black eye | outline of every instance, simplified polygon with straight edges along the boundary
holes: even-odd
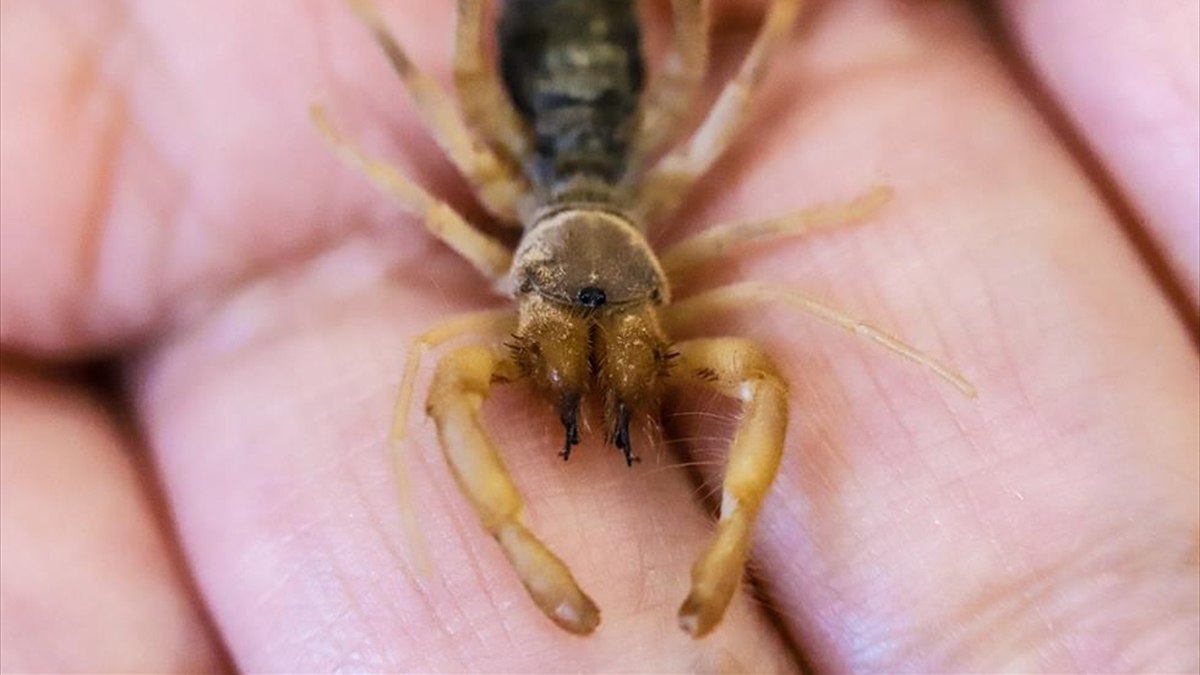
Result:
[[[527,275],[521,279],[518,291],[523,294],[529,293],[533,291],[533,284],[531,280]]]
[[[658,304],[661,300],[661,291],[657,288],[653,288],[650,294],[650,298],[652,302]]]
[[[577,294],[577,302],[581,305],[590,308],[597,308],[604,305],[607,300],[604,290],[597,287],[593,287],[589,286],[581,289]]]

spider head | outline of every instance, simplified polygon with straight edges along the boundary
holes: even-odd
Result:
[[[568,457],[573,446],[579,442],[578,409],[585,396],[595,396],[602,401],[610,441],[622,450],[628,463],[634,462],[628,430],[633,415],[650,411],[657,403],[661,379],[669,363],[669,348],[658,323],[656,310],[667,299],[667,283],[657,260],[640,232],[621,216],[598,210],[571,209],[546,216],[525,237],[515,259],[513,284],[520,306],[520,320],[512,344],[513,356],[523,373],[557,405],[567,435],[561,455]]]

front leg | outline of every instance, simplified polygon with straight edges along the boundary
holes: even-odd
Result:
[[[497,541],[535,602],[549,618],[565,630],[582,635],[590,634],[599,624],[600,616],[598,607],[579,587],[566,565],[529,531],[522,520],[522,499],[492,442],[482,427],[479,413],[493,381],[508,382],[520,377],[519,369],[505,351],[478,347],[466,347],[450,353],[439,362],[429,393],[427,411],[436,424],[442,449],[462,492],[470,500],[485,528]]]
[[[787,425],[787,387],[768,357],[753,343],[742,339],[721,338],[691,340],[675,345],[679,359],[672,365],[671,378],[676,383],[697,385],[743,401],[743,416],[731,446],[723,483],[723,494],[717,534],[707,550],[692,566],[692,589],[679,612],[680,627],[694,637],[705,636],[718,624],[740,583],[751,540],[752,531],[762,502],[779,468]]]

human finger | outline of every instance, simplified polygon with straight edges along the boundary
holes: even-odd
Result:
[[[79,386],[7,367],[0,374],[0,514],[4,535],[0,551],[4,572],[0,590],[0,631],[5,646],[0,667],[4,672],[214,672],[224,669],[223,651],[209,626],[163,521],[131,450],[130,443],[98,401]]]
[[[1017,1],[1002,2],[1002,9],[1027,61],[1056,105],[1060,106],[1137,214],[1137,226],[1148,234],[1160,256],[1166,260],[1180,289],[1190,302],[1189,315],[1195,320],[1200,304],[1200,61],[1200,39],[1195,28],[1200,22],[1200,4],[1187,0],[1153,0],[1149,2],[1041,2]]]

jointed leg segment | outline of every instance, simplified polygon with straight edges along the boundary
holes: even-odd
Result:
[[[515,326],[516,314],[510,309],[475,312],[451,317],[437,324],[416,338],[411,344],[408,351],[403,375],[397,399],[389,441],[395,446],[404,442],[407,437],[407,422],[417,375],[424,357],[429,350],[457,337],[469,333],[496,333]]]
[[[511,309],[476,312],[452,317],[436,325],[415,339],[409,347],[403,375],[395,404],[389,442],[403,522],[408,541],[414,552],[416,565],[422,573],[428,572],[429,566],[424,539],[418,526],[412,502],[412,485],[406,453],[408,419],[411,413],[412,396],[422,360],[427,351],[445,342],[467,333],[494,332],[507,328],[516,320]]]
[[[752,245],[855,223],[871,218],[891,199],[892,189],[880,185],[852,201],[843,204],[821,205],[791,214],[763,220],[714,226],[675,244],[659,257],[665,273],[674,280],[703,264],[720,259],[739,249]]]
[[[488,63],[483,40],[484,0],[459,0],[454,65],[454,79],[460,105],[468,127],[475,131],[491,146],[500,150],[513,162],[520,162],[529,152],[531,141],[527,128],[521,120],[505,90],[496,67]]]
[[[669,306],[662,314],[663,328],[670,334],[680,334],[686,331],[686,327],[695,320],[711,316],[713,312],[745,307],[748,302],[779,301],[859,336],[873,340],[889,350],[923,366],[954,386],[967,397],[975,398],[976,390],[964,377],[927,354],[875,326],[847,315],[810,297],[789,289],[756,282],[744,282],[717,288],[697,294]]]
[[[519,378],[519,371],[506,351],[475,347],[469,347],[450,352],[439,364],[430,389],[427,410],[437,425],[440,443],[453,473],[463,492],[472,503],[485,528],[497,540],[535,602],[550,619],[573,634],[590,634],[599,623],[600,616],[598,607],[580,588],[565,564],[528,530],[522,520],[522,500],[493,444],[481,426],[480,410],[493,381],[511,381]]]
[[[742,339],[724,338],[686,341],[675,346],[680,355],[672,367],[672,379],[677,382],[701,386],[744,401],[742,420],[733,440],[725,473],[720,517],[717,534],[707,550],[693,565],[691,590],[679,613],[680,626],[693,637],[703,637],[718,624],[739,585],[749,549],[753,527],[763,500],[778,470],[783,449],[787,423],[787,388],[769,359],[752,343]]]
[[[466,126],[454,104],[437,82],[416,68],[403,49],[391,35],[369,0],[350,0],[350,4],[383,49],[437,142],[465,178],[471,183],[484,206],[496,217],[510,221],[517,220],[518,201],[526,191],[523,177],[516,166],[477,141]]]
[[[662,71],[651,83],[643,96],[638,129],[633,149],[630,154],[631,178],[636,179],[645,163],[674,138],[692,110],[708,67],[708,40],[711,0],[672,0],[674,35],[672,47],[663,60]]]
[[[800,7],[800,0],[773,0],[757,37],[739,71],[721,92],[709,113],[691,139],[662,158],[648,174],[639,191],[637,211],[643,222],[656,222],[675,209],[686,195],[687,190],[696,179],[705,173],[725,150],[745,119],[751,94],[762,79],[767,66],[785,42]]]
[[[428,194],[424,189],[406,178],[386,163],[367,157],[336,131],[320,107],[314,105],[310,112],[317,129],[340,157],[363,172],[373,183],[403,206],[423,216],[425,229],[446,244],[469,262],[490,281],[497,281],[508,271],[512,260],[512,254],[508,247],[474,228],[449,206]]]

